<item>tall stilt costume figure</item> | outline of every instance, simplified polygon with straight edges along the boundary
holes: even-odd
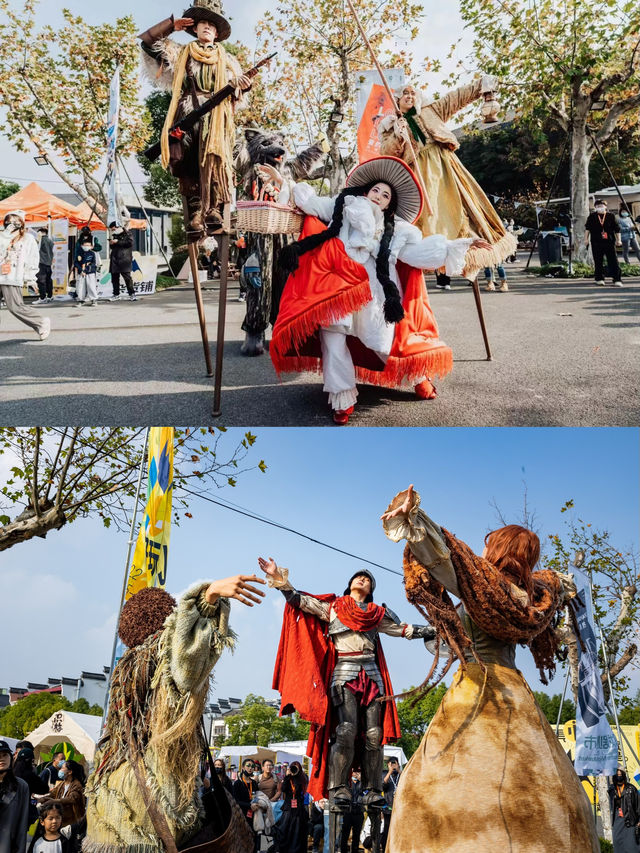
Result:
[[[382,633],[397,637],[432,639],[436,634],[431,628],[401,623],[392,611],[373,602],[375,579],[368,571],[359,571],[349,581],[343,595],[312,595],[297,591],[290,583],[288,570],[260,557],[259,564],[268,577],[268,584],[280,590],[286,599],[283,627],[272,686],[281,693],[281,714],[289,714],[296,710],[302,718],[312,723],[307,752],[313,763],[308,791],[317,800],[330,794],[332,803],[349,806],[351,802],[349,783],[352,767],[361,767],[365,806],[382,804],[383,744],[399,739],[400,731],[395,704],[391,702],[379,703],[376,698],[393,693],[379,637]]]
[[[161,139],[162,165],[180,180],[180,192],[186,200],[188,211],[187,231],[192,235],[203,235],[204,231],[214,233],[222,227],[222,207],[231,201],[233,190],[233,148],[235,137],[234,110],[242,91],[250,88],[250,81],[244,77],[235,58],[228,54],[221,43],[230,36],[231,28],[222,11],[220,0],[196,0],[180,19],[168,18],[141,34],[142,47],[147,63],[148,76],[152,84],[171,92],[171,100]],[[231,82],[237,85],[235,98],[222,101],[189,132],[170,136],[169,130],[176,122],[201,105],[215,92]],[[167,37],[175,31],[186,31],[197,39],[186,46]]]
[[[402,773],[395,798],[387,851],[393,853],[489,853],[510,849],[519,853],[597,853],[600,848],[588,798],[575,771],[515,663],[516,644],[528,644],[544,684],[554,674],[558,645],[554,632],[554,620],[575,595],[575,586],[569,577],[550,570],[532,572],[539,558],[539,537],[522,527],[513,524],[488,534],[482,558],[475,555],[466,544],[433,522],[419,507],[420,497],[410,489],[396,496],[382,517],[386,535],[394,541],[407,540],[404,556],[406,597],[429,619],[437,633],[436,657],[426,682],[437,669],[439,654],[449,655],[435,683],[441,679],[456,659],[461,664],[419,747]],[[457,609],[449,596],[454,594],[461,602]]]
[[[134,595],[123,608],[119,624],[119,636],[128,648],[116,666],[111,681],[106,727],[95,756],[95,768],[87,783],[87,835],[83,843],[83,853],[173,853],[209,841],[211,853],[251,853],[254,844],[243,813],[220,785],[204,804],[199,795],[199,775],[204,746],[200,723],[209,690],[211,672],[224,650],[233,647],[235,636],[229,626],[230,597],[246,603],[259,602],[263,593],[251,584],[265,582],[255,577],[241,576],[194,586],[177,603],[165,590],[147,587]]]
[[[292,236],[285,234],[262,234],[248,232],[246,236],[248,257],[253,256],[252,265],[257,260],[259,276],[251,276],[247,282],[246,315],[242,325],[245,336],[241,349],[242,355],[255,356],[263,355],[265,333],[269,326],[275,323],[287,275],[277,261],[281,249],[293,240]],[[324,156],[322,144],[315,143],[292,157],[288,156],[285,137],[281,132],[265,131],[258,128],[246,128],[241,139],[236,145],[234,165],[238,179],[238,195],[249,200],[279,201],[277,190],[272,194],[265,191],[265,185],[258,172],[258,167],[267,165],[275,168],[282,177],[297,181],[306,179],[321,162]]]
[[[437,325],[429,303],[422,270],[445,266],[450,274],[461,274],[466,264],[466,255],[471,245],[488,245],[470,238],[451,240],[440,234],[423,239],[420,230],[412,225],[422,210],[422,193],[412,171],[397,157],[379,157],[358,165],[348,176],[346,189],[336,198],[318,197],[312,187],[302,182],[291,187],[296,205],[307,214],[300,242],[289,245],[280,255],[282,265],[292,273],[285,287],[269,351],[277,372],[306,371],[322,372],[336,424],[346,424],[357,400],[357,380],[396,389],[406,383],[414,386],[418,397],[429,399],[436,395],[429,376],[448,374],[452,365],[452,352],[439,338]]]
[[[476,235],[491,244],[485,248],[475,247],[468,253],[465,277],[473,281],[480,269],[500,263],[516,251],[517,241],[513,234],[508,233],[500,218],[482,189],[456,156],[455,151],[460,147],[457,138],[445,125],[455,114],[480,97],[491,98],[496,87],[495,78],[485,75],[475,82],[452,91],[440,99],[426,103],[419,91],[409,84],[396,92],[398,106],[404,117],[388,116],[382,120],[379,127],[381,153],[400,157],[420,172],[425,184],[433,213],[423,212],[416,224],[424,235],[443,234],[450,240]],[[414,162],[413,148],[417,149],[417,162]]]

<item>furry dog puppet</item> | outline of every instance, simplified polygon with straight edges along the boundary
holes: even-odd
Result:
[[[284,176],[299,180],[308,178],[324,159],[323,145],[318,141],[292,158],[288,156],[284,136],[281,132],[268,132],[255,128],[246,128],[236,144],[234,166],[237,174],[239,195],[247,199],[258,199],[262,191],[262,182],[256,172],[256,166],[268,164],[278,169]],[[247,256],[256,253],[259,259],[261,287],[248,286],[245,319],[242,326],[245,336],[241,351],[244,355],[251,356],[261,355],[264,351],[264,335],[269,323],[273,324],[277,316],[280,299],[288,274],[278,268],[275,261],[282,247],[293,239],[288,235],[271,235],[248,233],[247,238]]]

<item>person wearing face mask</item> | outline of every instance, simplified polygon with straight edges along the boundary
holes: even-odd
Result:
[[[171,100],[161,138],[163,167],[180,180],[180,193],[185,200],[188,213],[186,226],[190,236],[201,238],[205,230],[210,234],[219,231],[222,224],[221,208],[233,199],[233,149],[235,134],[234,114],[236,106],[243,106],[242,93],[251,87],[250,79],[243,74],[237,61],[221,44],[230,37],[231,28],[223,13],[221,0],[195,0],[181,18],[169,17],[140,35],[145,70],[152,86],[171,92]],[[230,82],[236,86],[235,94],[218,105],[192,129],[181,136],[170,136],[169,131],[175,122],[191,112]],[[168,37],[175,32],[184,32],[194,37],[194,41],[186,46]]]
[[[30,798],[29,787],[24,780],[16,777],[13,771],[13,757],[11,749],[6,740],[0,740],[0,853],[24,853],[26,846]]]
[[[607,203],[602,200],[597,200],[594,209],[588,216],[585,223],[585,247],[591,246],[594,263],[594,273],[596,285],[605,286],[603,262],[606,257],[608,271],[613,280],[613,287],[622,287],[621,272],[616,253],[616,245],[620,245],[620,227],[614,215],[607,210]]]
[[[100,267],[100,257],[94,249],[91,237],[84,237],[75,253],[74,268],[76,275],[77,306],[85,305],[94,306],[98,303],[97,277]]]
[[[614,853],[640,853],[640,802],[637,789],[628,781],[626,773],[622,768],[618,768],[608,791],[610,803]]]
[[[245,759],[242,764],[239,776],[233,783],[232,791],[235,799],[245,816],[248,825],[254,838],[254,846],[255,844],[255,835],[253,829],[253,820],[254,812],[257,807],[253,801],[254,795],[257,790],[257,785],[253,777],[255,767],[252,759]]]
[[[383,118],[378,127],[381,153],[399,157],[421,173],[433,212],[423,211],[416,223],[423,235],[442,234],[450,240],[473,236],[484,239],[488,245],[474,247],[470,252],[464,276],[472,281],[481,269],[499,264],[517,250],[517,238],[507,229],[482,189],[458,158],[459,140],[446,125],[459,111],[480,98],[487,103],[492,102],[498,81],[491,75],[483,75],[470,84],[460,87],[438,99],[429,101],[418,88],[408,84],[396,91],[396,100],[401,116],[392,115]],[[437,283],[442,289],[450,289],[450,272],[442,270]]]
[[[218,777],[225,788],[229,793],[232,793],[232,782],[228,775],[227,775],[225,763],[222,759],[216,759],[214,762],[214,769]]]
[[[62,807],[62,827],[67,826],[80,821],[84,818],[86,809],[85,804],[84,788],[86,777],[83,768],[78,762],[69,759],[64,762],[58,772],[59,782],[49,793],[34,798],[44,803],[54,801]]]
[[[279,853],[306,853],[307,849],[308,829],[308,811],[305,801],[308,780],[299,762],[295,761],[290,764],[289,771],[282,784],[282,791],[283,803],[281,816],[276,826],[276,835]]]
[[[113,221],[109,226],[111,234],[109,242],[110,248],[110,271],[112,279],[113,293],[111,301],[116,301],[120,299],[120,275],[124,280],[130,301],[136,301],[131,273],[133,260],[132,250],[133,244],[133,239],[129,231]]]
[[[41,778],[47,785],[49,790],[55,786],[59,780],[58,779],[58,772],[61,768],[65,760],[64,752],[58,752],[53,755],[51,762],[48,763],[40,774]]]
[[[429,303],[422,270],[445,266],[451,276],[463,272],[469,247],[489,244],[471,237],[451,240],[439,233],[425,238],[413,224],[423,207],[422,192],[411,169],[397,157],[377,157],[356,166],[347,177],[346,188],[335,198],[319,197],[308,183],[286,183],[272,166],[259,166],[259,173],[280,188],[279,203],[286,204],[291,196],[306,216],[300,241],[285,246],[277,261],[288,275],[269,351],[277,373],[321,371],[336,425],[347,424],[358,398],[357,381],[392,388],[412,386],[418,399],[429,400],[437,395],[430,376],[447,374],[452,368],[452,351],[439,339],[437,325]]]
[[[622,246],[624,262],[630,264],[629,253],[630,247],[635,253],[639,264],[640,262],[640,248],[637,241],[636,234],[632,219],[628,210],[624,209],[619,213],[618,223],[620,230],[620,237]]]
[[[23,288],[27,284],[35,289],[39,267],[40,257],[38,245],[34,237],[26,231],[24,210],[16,210],[7,214],[4,219],[4,230],[0,232],[0,288],[8,309],[16,318],[34,330],[43,342],[49,337],[51,326],[50,318],[41,316],[38,311],[24,305]]]

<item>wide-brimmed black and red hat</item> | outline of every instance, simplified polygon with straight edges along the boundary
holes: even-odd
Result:
[[[203,21],[209,21],[215,25],[217,32],[216,41],[224,41],[229,38],[231,31],[231,27],[224,15],[221,0],[193,0],[192,6],[186,10],[183,15],[184,18],[191,18],[195,21],[194,26],[187,30],[191,35],[196,36],[195,28],[198,22]]]

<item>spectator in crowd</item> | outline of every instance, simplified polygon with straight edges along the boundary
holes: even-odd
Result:
[[[622,210],[619,215],[618,222],[623,253],[624,263],[630,263],[629,256],[629,248],[631,248],[635,253],[640,264],[640,249],[636,237],[636,232],[634,228],[631,216],[627,210]]]
[[[493,267],[485,267],[484,272],[486,283],[485,291],[496,291],[496,289],[500,292],[508,292],[508,287],[506,273],[503,266],[500,264]],[[495,281],[494,270],[496,270],[500,281],[500,284],[498,288],[495,287]]]
[[[384,825],[381,836],[381,847],[383,851],[386,846],[386,841],[389,830],[393,802],[398,785],[401,771],[398,760],[394,758],[389,758],[387,766],[387,772],[383,779],[383,793],[386,804]]]
[[[51,325],[50,318],[41,316],[38,311],[24,304],[23,289],[25,284],[35,288],[39,262],[39,250],[36,240],[26,229],[25,218],[26,214],[21,209],[7,213],[4,219],[4,229],[0,234],[0,290],[10,313],[23,323],[33,329],[43,342],[49,337]]]
[[[12,767],[13,758],[10,746],[5,740],[0,740],[0,853],[24,853],[26,845],[30,796],[27,783],[14,775]]]
[[[274,773],[274,765],[271,760],[267,759],[262,763],[262,772],[259,777],[257,788],[267,796],[270,801],[274,802],[280,799],[281,793],[281,784]]]
[[[309,833],[312,838],[313,846],[313,853],[320,853],[323,847],[324,829],[324,815],[325,807],[328,807],[328,801],[323,799],[313,802],[310,808],[310,822]]]
[[[86,779],[83,768],[78,762],[71,760],[65,760],[59,773],[60,781],[49,793],[35,798],[46,803],[53,801],[57,802],[62,808],[62,828],[84,819],[86,810],[84,792],[84,787]]]
[[[362,797],[363,793],[360,772],[355,771],[352,773],[351,786],[351,791],[352,795],[350,811],[343,816],[342,829],[340,845],[340,853],[358,853],[361,832],[364,821],[364,809],[362,801]],[[351,835],[351,843],[349,846],[349,838]]]
[[[283,799],[282,814],[277,827],[278,849],[280,853],[306,853],[307,849],[308,827],[308,812],[305,806],[305,795],[308,780],[299,762],[294,760],[289,766],[289,771],[282,784],[282,795]]]
[[[14,761],[16,760],[20,751],[24,748],[34,750],[33,744],[27,740],[22,740],[17,742],[14,751],[13,755]]]
[[[132,250],[133,244],[133,239],[129,231],[113,221],[109,226],[111,233],[109,242],[110,248],[110,272],[112,277],[113,293],[111,301],[117,301],[120,297],[120,275],[124,280],[130,301],[136,301],[131,272],[132,272],[133,256]]]
[[[233,793],[231,780],[227,774],[225,764],[222,759],[219,758],[214,761],[214,769],[218,777],[222,784],[229,793]]]
[[[53,262],[53,253],[54,245],[53,241],[49,236],[47,227],[39,228],[40,241],[39,242],[39,268],[37,276],[37,280],[39,292],[39,299],[33,304],[44,304],[52,300],[53,296],[52,266]]]
[[[53,756],[51,761],[45,767],[40,776],[47,785],[49,790],[59,782],[58,773],[62,768],[65,758],[64,752],[56,752]]]
[[[70,840],[61,833],[62,819],[62,806],[52,801],[42,807],[39,816],[39,823],[29,848],[29,853],[70,853]]]
[[[253,833],[253,816],[254,808],[252,802],[254,794],[257,789],[257,785],[253,778],[253,774],[255,766],[253,759],[245,759],[242,764],[241,772],[238,778],[233,782],[232,791],[233,795],[243,812],[247,820],[249,826]]]
[[[603,260],[606,258],[609,275],[613,277],[613,286],[622,288],[621,277],[621,272],[616,253],[616,243],[620,246],[620,228],[613,214],[608,212],[606,202],[598,200],[596,204],[594,210],[589,214],[585,223],[585,247],[591,245],[595,269],[595,285],[605,286]]]
[[[34,760],[34,751],[29,748],[22,748],[19,752],[13,766],[13,772],[16,777],[24,780],[28,785],[31,797],[37,795],[46,794],[49,790],[47,785],[35,771]],[[37,810],[34,803],[30,799],[29,816],[29,825],[35,823],[38,818]]]
[[[628,782],[626,773],[622,768],[618,768],[608,791],[610,803],[614,853],[636,853],[640,848],[637,838],[640,831],[640,806],[638,792],[636,788]]]
[[[76,274],[76,284],[77,304],[95,306],[98,301],[98,287],[97,276],[100,269],[100,257],[93,247],[91,237],[84,237],[75,252],[74,267]]]

